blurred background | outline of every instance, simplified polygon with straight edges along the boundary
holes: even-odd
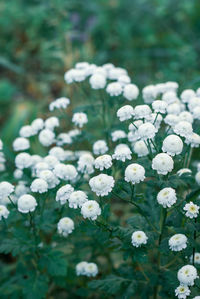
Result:
[[[66,96],[66,85],[63,79],[64,72],[70,68],[78,61],[88,61],[99,65],[107,62],[111,62],[118,66],[127,68],[133,82],[141,87],[143,85],[171,80],[175,80],[182,84],[181,88],[195,88],[200,86],[200,1],[184,0],[84,0],[0,0],[0,7],[0,138],[9,143],[16,136],[21,125],[28,123],[37,116],[42,116],[45,106],[49,102],[57,97]]]

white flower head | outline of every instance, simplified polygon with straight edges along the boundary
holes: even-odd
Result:
[[[148,238],[144,232],[142,231],[135,231],[132,235],[131,240],[132,238],[132,245],[135,247],[140,247],[142,245],[146,244],[148,239]]]
[[[19,133],[20,137],[28,138],[36,134],[35,130],[31,127],[33,126],[27,125],[22,127],[21,128]]]
[[[200,184],[200,170],[196,173],[195,178],[196,182],[199,186]]]
[[[152,114],[151,108],[147,105],[137,105],[136,107],[135,105],[134,114],[135,112],[134,118],[137,119],[143,119],[149,116],[150,116],[151,112]]]
[[[194,263],[199,265],[200,263],[200,253],[199,252],[195,252],[194,257]],[[192,264],[193,260],[193,255],[191,255],[190,257],[190,261]]]
[[[41,130],[44,128],[44,123],[43,119],[39,118],[36,119],[32,121],[31,126],[33,130],[35,133],[36,134]]]
[[[145,171],[144,167],[136,163],[135,163],[128,165],[126,169],[125,170],[125,181],[130,182],[133,184],[139,183],[145,179]]]
[[[86,153],[82,155],[81,155],[78,161],[78,165],[77,170],[81,172],[81,173],[90,174],[94,172],[94,158],[91,153]]]
[[[38,179],[40,178],[36,179],[32,182],[32,183],[30,187],[31,191],[33,192],[44,193],[48,191],[48,185],[46,181],[42,179]]]
[[[124,106],[119,109],[118,108],[117,115],[117,116],[121,122],[126,120],[131,119],[134,114],[134,109],[133,107],[129,105],[126,105]]]
[[[106,174],[100,174],[90,179],[89,182],[90,187],[94,193],[95,192],[97,195],[98,196],[106,196],[112,191],[115,182],[113,177]]]
[[[157,131],[157,130],[154,125],[149,122],[147,122],[139,126],[138,130],[138,134],[140,138],[144,140],[148,139],[152,139],[154,138]]]
[[[153,85],[149,85],[145,87],[144,87],[142,91],[143,98],[145,103],[149,104],[153,102],[157,95],[157,90],[155,86]]]
[[[164,122],[170,126],[173,127],[177,124],[178,124],[179,120],[179,117],[177,115],[169,114],[164,118]]]
[[[2,182],[0,182],[0,200],[5,198],[11,195],[14,191],[14,187],[11,183],[4,181]]]
[[[133,149],[134,151],[138,156],[139,157],[147,156],[149,152],[147,147],[144,141],[142,140],[138,140],[140,141],[136,141],[134,145],[133,143]]]
[[[172,251],[180,251],[186,248],[187,246],[187,237],[183,234],[176,234],[172,236],[169,240],[169,246]]]
[[[195,267],[191,265],[184,265],[178,272],[177,277],[180,283],[181,284],[187,286],[193,286],[194,284],[194,280],[199,277],[198,276],[197,271]]]
[[[125,144],[120,144],[115,147],[114,154],[112,156],[113,159],[119,160],[123,162],[128,159],[129,160],[131,160],[132,156],[130,155],[132,154],[130,148]]]
[[[107,169],[111,167],[112,165],[112,157],[109,155],[105,154],[105,155],[100,156],[96,158],[94,164],[95,168],[100,170],[101,172],[103,169]]]
[[[200,135],[196,134],[197,133],[193,133],[189,135],[188,135],[185,140],[185,143],[188,144],[193,148],[198,148],[200,145]]]
[[[77,276],[84,275],[85,275],[85,271],[86,273],[85,268],[87,264],[87,262],[85,261],[83,261],[79,263],[76,265],[76,274]]]
[[[19,137],[15,139],[13,143],[13,147],[14,151],[21,151],[26,150],[30,148],[30,143],[28,139],[23,137]]]
[[[153,102],[152,105],[154,112],[158,113],[162,113],[162,114],[166,113],[167,105],[167,103],[165,101],[157,100]]]
[[[153,158],[152,163],[152,169],[156,170],[158,174],[166,175],[167,173],[172,171],[174,167],[174,163],[173,160],[168,154],[164,153],[159,153]]]
[[[76,169],[73,165],[69,164],[65,165],[67,164],[60,163],[58,164],[56,164],[54,169],[53,171],[55,175],[59,178],[63,180],[67,180],[72,181],[77,177],[77,173]]]
[[[191,113],[187,111],[184,111],[180,113],[179,116],[179,120],[182,121],[186,121],[192,124],[193,122],[193,117]]]
[[[95,155],[101,155],[105,154],[108,150],[108,148],[107,143],[103,140],[100,140],[96,141],[93,145],[93,151]]]
[[[73,220],[68,217],[64,217],[60,219],[57,225],[58,233],[64,236],[65,237],[66,237],[70,234],[71,234],[74,229],[74,224]]]
[[[98,273],[98,268],[96,264],[94,263],[87,263],[85,266],[85,275],[89,277],[95,277]]]
[[[22,213],[26,213],[33,212],[35,209],[37,205],[37,203],[35,199],[32,195],[27,194],[23,194],[25,195],[20,196],[17,202],[18,207],[18,211]]]
[[[68,201],[69,203],[69,207],[72,208],[77,209],[78,207],[81,208],[83,204],[87,201],[88,201],[88,198],[86,193],[82,191],[78,190],[80,191],[75,191],[70,194]]]
[[[21,153],[17,155],[15,159],[15,163],[16,167],[20,169],[29,168],[32,164],[32,160],[30,154],[26,153]]]
[[[181,97],[180,95],[182,101],[184,102],[182,103],[189,103],[190,99],[194,98],[196,95],[195,91],[191,89],[187,89],[185,90],[181,93]]]
[[[70,103],[70,100],[68,98],[62,97],[60,98],[59,98],[49,104],[49,110],[52,111],[55,109],[66,109]]]
[[[192,219],[192,218],[196,218],[198,216],[199,212],[199,206],[198,206],[191,201],[189,202],[191,203],[187,203],[184,207],[183,209],[186,211],[186,216]]]
[[[157,195],[157,199],[158,203],[164,207],[165,208],[170,207],[174,204],[176,203],[177,199],[176,195],[176,191],[173,188],[169,187],[167,188],[165,188],[160,191]]]
[[[48,186],[48,189],[52,189],[56,187],[59,183],[60,182],[58,178],[56,177],[52,171],[47,169],[48,170],[43,170],[39,172],[39,177],[47,182]]]
[[[181,176],[186,173],[189,174],[193,173],[192,172],[190,169],[186,168],[183,168],[179,170],[178,169],[177,173],[180,177]]]
[[[44,157],[44,164],[45,162],[48,166],[48,168],[46,168],[46,169],[50,168],[48,169],[52,169],[56,166],[55,165],[59,163],[59,161],[55,156],[51,155],[46,155],[48,156]]]
[[[119,96],[122,92],[122,85],[118,82],[111,82],[113,83],[109,83],[106,88],[106,92],[111,96]]]
[[[74,190],[74,188],[69,184],[67,184],[63,186],[58,189],[56,195],[56,201],[59,201],[61,205],[65,204],[69,198],[71,194]]]
[[[172,156],[177,155],[181,153],[183,149],[183,143],[180,137],[176,135],[173,134],[166,137],[163,142],[162,151],[167,153],[167,154]]]
[[[84,124],[85,125],[88,121],[87,114],[82,112],[76,112],[78,113],[74,113],[72,118],[72,122],[77,126],[80,128],[82,128]]]
[[[8,209],[7,210],[6,206],[2,205],[0,205],[0,219],[1,221],[3,217],[4,219],[8,218],[9,213],[10,213]]]
[[[99,205],[96,201],[92,200],[88,200],[90,201],[86,201],[82,206],[81,209],[81,213],[85,219],[86,218],[93,220],[96,220],[99,215],[101,215],[101,209]]]
[[[50,131],[52,130],[47,129],[43,129],[39,134],[38,139],[39,137],[39,141],[43,146],[47,147],[51,145],[51,143],[52,145],[55,139],[55,135],[54,132]]]
[[[117,131],[113,131],[111,134],[113,143],[114,142],[115,142],[121,139],[123,139],[127,137],[126,133],[122,130],[115,130]]]
[[[187,136],[192,134],[193,132],[192,126],[191,123],[190,123],[186,121],[179,121],[174,127],[173,129],[176,134],[181,136],[183,137],[187,137]]]
[[[49,152],[49,155],[56,157],[59,161],[64,161],[65,159],[65,151],[63,150],[64,149],[58,146],[54,146],[56,147],[52,147]]]
[[[129,84],[125,85],[123,92],[123,96],[129,101],[136,100],[139,94],[139,90],[137,86],[134,84]]]
[[[66,144],[70,144],[72,143],[72,139],[68,133],[61,133],[59,134],[58,135],[56,140],[56,144],[59,146],[65,145]]]
[[[93,74],[90,78],[89,81],[89,82],[92,88],[95,89],[103,89],[105,87],[106,83],[106,79],[105,75],[98,73]]]
[[[57,117],[53,116],[48,118],[47,118],[45,122],[45,128],[52,131],[57,127],[59,127],[59,119]]]
[[[186,299],[186,297],[190,295],[191,291],[189,290],[188,286],[184,285],[182,285],[178,286],[175,290],[175,294],[178,298],[179,299]]]

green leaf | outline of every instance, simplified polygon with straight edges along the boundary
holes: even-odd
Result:
[[[24,252],[29,249],[29,246],[26,244],[24,244],[20,241],[14,238],[15,239],[5,239],[3,240],[1,245],[0,246],[0,253],[6,253],[4,254],[12,253],[13,256],[15,256],[20,253],[23,252]]]
[[[65,276],[67,272],[67,262],[65,257],[63,253],[59,251],[51,251],[46,254],[44,254],[39,262],[41,267],[47,270],[50,275],[53,276]]]
[[[42,275],[38,275],[34,273],[33,274],[29,274],[31,275],[26,279],[23,280],[23,292],[26,297],[24,298],[33,299],[40,299],[45,298],[48,288],[48,281],[46,276]]]

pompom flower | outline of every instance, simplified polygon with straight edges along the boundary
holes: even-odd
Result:
[[[99,205],[96,201],[92,200],[88,200],[90,201],[86,201],[82,206],[81,209],[81,213],[84,218],[87,218],[92,220],[96,220],[99,215],[101,215],[101,209]]]
[[[90,179],[89,183],[91,190],[97,194],[97,196],[105,196],[109,194],[112,190],[115,182],[113,177],[106,174],[99,174],[99,175],[94,177]]]
[[[180,283],[181,284],[187,286],[193,286],[194,284],[195,279],[199,277],[198,276],[196,268],[192,265],[184,265],[178,272],[177,277]]]
[[[32,195],[27,194],[23,194],[25,195],[20,196],[17,202],[18,207],[18,211],[22,213],[26,213],[33,212],[35,209],[37,205],[37,203],[35,199]]]
[[[65,237],[66,237],[70,234],[71,234],[74,229],[74,224],[73,220],[68,217],[64,217],[60,219],[57,225],[58,233],[64,236]]]
[[[180,251],[186,248],[187,246],[187,237],[183,234],[176,234],[172,236],[169,240],[169,246],[172,251]]]
[[[152,161],[152,169],[156,170],[158,174],[166,175],[167,173],[172,171],[174,167],[174,163],[172,158],[167,154],[163,153],[160,153],[155,156]]]
[[[170,207],[174,204],[176,203],[177,199],[176,195],[176,191],[172,188],[168,187],[169,188],[165,188],[160,191],[157,196],[157,200],[159,204],[163,206],[165,208]]]
[[[133,184],[139,183],[145,179],[145,171],[144,167],[136,163],[135,163],[128,165],[126,169],[125,170],[125,181],[130,182]]]
[[[144,232],[142,231],[135,231],[132,235],[131,240],[132,238],[132,245],[135,247],[139,247],[146,244],[148,239],[148,238]]]
[[[184,207],[183,209],[186,211],[186,216],[192,219],[192,218],[196,218],[198,216],[199,212],[199,206],[198,206],[191,201],[189,202],[191,203],[187,203]]]

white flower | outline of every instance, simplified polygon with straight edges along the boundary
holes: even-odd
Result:
[[[77,276],[84,275],[85,275],[85,268],[87,264],[87,262],[83,261],[81,262],[76,265],[76,274]]]
[[[73,220],[68,217],[64,217],[60,219],[57,225],[58,233],[64,236],[65,237],[66,237],[70,234],[71,234],[74,229],[74,224]]]
[[[88,198],[85,192],[81,191],[75,191],[71,193],[68,200],[69,204],[69,207],[72,208],[77,209],[78,207],[81,208],[83,204],[87,201],[88,201]]]
[[[157,195],[157,199],[158,203],[164,207],[165,208],[170,207],[177,201],[176,192],[173,188],[169,187],[167,188],[165,188],[160,191]]]
[[[194,284],[194,280],[199,277],[198,276],[197,271],[195,267],[191,265],[184,265],[178,272],[177,277],[180,282],[180,284],[188,286],[193,286]]]
[[[144,167],[136,163],[135,163],[128,165],[125,170],[125,181],[130,182],[133,184],[138,183],[144,180],[145,178],[145,171]]]
[[[181,250],[186,248],[187,246],[187,237],[183,234],[176,234],[172,236],[169,240],[169,246],[172,251],[181,251]]]
[[[190,174],[193,172],[189,169],[187,168],[183,168],[179,170],[178,169],[177,173],[180,177],[181,176],[186,173]]]
[[[28,139],[23,137],[19,137],[15,139],[13,143],[13,147],[14,151],[22,151],[30,148],[30,143]]]
[[[167,109],[167,113],[170,114],[175,115],[179,115],[181,111],[181,105],[179,103],[175,102],[173,103],[169,105],[168,105]]]
[[[55,165],[59,163],[59,161],[55,156],[51,155],[46,155],[48,156],[44,157],[44,163],[48,164],[48,168],[46,168],[46,169],[50,168],[48,169],[52,169],[56,166]]]
[[[200,262],[200,253],[199,252],[195,252],[194,259],[194,263],[198,264],[199,266]],[[191,264],[193,261],[193,255],[191,255],[190,260]]]
[[[14,192],[14,186],[8,182],[4,181],[2,182],[0,182],[0,199],[3,199],[9,196],[10,196],[10,194]]]
[[[54,142],[55,136],[54,132],[52,132],[52,131],[48,129],[45,129],[41,131],[38,137],[39,138],[39,142],[44,146],[48,147],[49,146]]]
[[[31,156],[27,153],[21,153],[17,155],[15,159],[15,164],[17,168],[21,169],[28,168],[32,165],[32,161]]]
[[[186,297],[190,295],[191,292],[188,287],[189,286],[181,285],[179,286],[175,289],[175,294],[178,298],[179,299],[186,299]]]
[[[134,109],[135,117],[134,115],[135,119],[142,119],[148,117],[152,112],[149,106],[147,105],[138,105],[136,106],[135,107],[135,111]]]
[[[190,99],[194,98],[196,95],[195,91],[191,89],[187,89],[185,90],[181,93],[181,97],[180,95],[182,101],[184,102],[182,103],[189,103]]]
[[[37,203],[35,199],[32,195],[27,194],[23,194],[25,195],[20,196],[17,202],[18,207],[18,211],[22,213],[26,213],[33,212],[35,209],[37,205]]]
[[[131,240],[132,238],[132,245],[135,247],[140,247],[142,245],[147,243],[148,238],[144,232],[142,231],[135,231],[132,235]]]
[[[153,85],[149,85],[145,87],[144,87],[142,91],[143,98],[145,103],[149,104],[153,102],[157,95],[157,91],[155,86]]]
[[[124,69],[120,67],[109,67],[108,74],[108,78],[112,80],[117,80],[119,77],[123,75],[127,75],[127,71]]]
[[[78,69],[86,69],[90,66],[88,62],[78,62],[75,64],[75,68]]]
[[[133,148],[134,152],[139,156],[137,157],[142,157],[148,155],[149,152],[147,147],[144,141],[142,140],[138,141],[137,140],[133,146]]]
[[[34,176],[39,176],[41,172],[41,171],[46,170],[50,169],[49,168],[49,165],[45,162],[39,162],[34,165],[32,162],[33,166],[33,173],[36,175]]]
[[[123,96],[128,100],[131,101],[137,99],[138,95],[139,95],[139,91],[138,87],[134,84],[129,84],[125,85],[123,92]]]
[[[86,218],[93,220],[96,220],[99,215],[101,215],[101,209],[99,205],[96,201],[92,200],[88,200],[90,201],[86,201],[82,206],[81,209],[81,213],[85,219]]]
[[[50,155],[55,157],[60,161],[64,161],[65,159],[65,150],[64,152],[63,148],[56,146],[54,147],[52,147],[49,152]]]
[[[87,114],[86,114],[82,112],[78,113],[79,112],[75,113],[74,113],[72,118],[72,122],[76,125],[80,127],[78,128],[82,128],[84,124],[86,124],[88,121]]]
[[[105,87],[106,83],[106,79],[105,75],[98,73],[93,74],[90,78],[89,81],[89,82],[92,88],[95,89],[103,89]]]
[[[126,133],[122,130],[118,130],[114,131],[111,133],[112,141],[115,142],[119,140],[120,139],[126,138]]]
[[[137,120],[133,122],[134,123],[129,124],[129,131],[133,132],[134,134],[143,123],[143,121],[141,120]]]
[[[71,71],[70,69],[67,73],[66,72],[64,77],[67,83],[72,83],[73,81],[77,82],[81,82],[85,80],[87,76],[87,74],[85,70],[86,69],[71,69]]]
[[[196,296],[192,299],[200,299],[200,296]]]
[[[90,153],[86,153],[86,154],[81,155],[78,161],[78,165],[77,170],[81,172],[82,173],[90,174],[94,172],[94,158]]]
[[[164,121],[165,123],[173,127],[177,124],[178,124],[179,120],[179,117],[177,115],[169,114],[165,117]]]
[[[94,164],[96,169],[100,169],[102,171],[103,169],[107,169],[111,167],[112,165],[112,157],[109,155],[105,154],[105,155],[100,156],[96,158]]]
[[[134,114],[134,109],[133,107],[129,105],[126,105],[124,106],[119,109],[118,108],[117,115],[117,116],[121,122],[126,120],[131,119]]]
[[[4,218],[6,219],[8,217],[9,213],[10,213],[6,207],[7,206],[1,205],[0,206],[0,219],[1,221],[3,217]]]
[[[54,127],[59,127],[59,119],[57,117],[51,116],[53,117],[48,117],[50,118],[46,119],[45,124],[45,128],[50,130],[52,131],[56,128]]]
[[[188,144],[193,148],[193,147],[198,148],[200,145],[200,136],[198,134],[194,133],[191,133],[193,134],[187,136],[185,140],[185,143]]]
[[[44,193],[48,191],[48,185],[46,181],[42,179],[35,179],[32,183],[30,187],[31,191],[33,192]]]
[[[190,112],[193,112],[193,109],[199,106],[200,108],[200,98],[198,97],[195,97],[191,98],[188,104],[188,109],[189,107]]]
[[[160,153],[155,156],[152,161],[152,169],[156,170],[158,174],[166,175],[167,173],[172,171],[174,166],[174,164],[173,160],[169,155],[164,153]]]
[[[94,263],[87,263],[85,266],[85,275],[89,277],[95,277],[98,273],[98,268],[96,264]]]
[[[54,188],[58,185],[60,181],[59,180],[54,174],[52,171],[48,170],[43,170],[39,172],[39,177],[46,181],[48,185],[48,189],[50,189]]]
[[[71,139],[72,137],[72,139],[75,138],[81,134],[81,131],[78,129],[72,129],[74,130],[70,130],[68,133]]]
[[[117,82],[112,82],[114,83],[110,83],[107,85],[106,92],[111,96],[119,96],[122,92],[122,86],[121,84]]]
[[[200,185],[200,171],[198,171],[195,176],[195,179],[198,185]]]
[[[175,133],[183,137],[187,137],[189,135],[193,133],[193,131],[191,123],[190,123],[186,121],[181,121],[179,122],[175,125],[173,129]]]
[[[200,120],[200,106],[196,107],[195,107],[192,112],[194,119],[196,119]]]
[[[153,102],[152,105],[154,112],[158,113],[162,113],[162,114],[166,113],[167,103],[163,101],[159,100],[157,100]]]
[[[179,116],[179,120],[182,121],[186,121],[192,124],[193,122],[193,117],[191,113],[187,111],[184,111],[180,113]]]
[[[19,183],[15,188],[15,194],[17,197],[21,197],[20,196],[25,194],[29,192],[31,190],[26,186],[24,181],[19,181]]]
[[[198,206],[191,201],[189,202],[191,203],[187,203],[184,207],[183,209],[186,211],[186,216],[192,219],[192,218],[196,218],[198,216],[199,212],[199,206]]]
[[[125,144],[120,144],[115,147],[114,154],[112,156],[113,159],[119,160],[123,162],[128,159],[129,160],[131,160],[132,156],[130,155],[132,154],[130,148]]]
[[[140,138],[144,140],[148,139],[152,139],[154,138],[157,131],[157,130],[154,125],[149,122],[147,122],[139,126],[138,130],[138,134]]]
[[[21,127],[20,131],[19,133],[20,137],[28,138],[36,134],[37,133],[33,130],[32,126],[28,125]]]
[[[3,143],[1,139],[0,140],[0,150],[4,149],[3,148]]]
[[[51,102],[49,106],[49,110],[52,111],[55,109],[66,109],[70,103],[70,100],[68,98],[62,97],[55,100],[56,101]]]
[[[105,196],[112,191],[115,182],[113,177],[105,174],[100,174],[90,179],[89,183],[91,190],[97,194],[97,196]]]
[[[21,179],[23,175],[23,171],[20,169],[15,169],[14,174],[15,179]]]
[[[68,164],[66,165],[62,163],[58,163],[60,164],[55,165],[54,171],[53,171],[56,176],[61,179],[65,180],[69,180],[71,181],[75,179],[77,175],[77,173],[76,168],[72,165]]]
[[[70,144],[72,143],[72,139],[68,133],[60,133],[57,137],[57,145],[60,146],[64,145],[65,144]]]
[[[128,75],[122,75],[118,77],[117,81],[124,87],[127,85],[129,85],[131,83],[131,79],[130,78]]]
[[[69,184],[67,184],[58,189],[57,193],[56,194],[56,201],[60,201],[61,206],[62,205],[66,203],[70,196],[70,195],[74,190],[74,188]]]
[[[163,142],[162,151],[167,153],[167,154],[172,156],[177,155],[181,153],[183,149],[183,143],[180,137],[175,135],[170,135],[166,137]]]
[[[162,96],[162,100],[166,102],[167,104],[171,104],[177,101],[177,97],[176,92],[172,91],[169,91],[165,92]]]
[[[34,120],[33,120],[31,124],[31,126],[33,130],[35,133],[36,134],[41,130],[42,130],[44,126],[44,122],[43,119],[39,118],[38,118]]]
[[[93,145],[93,151],[95,155],[101,155],[105,154],[108,150],[108,147],[105,141],[103,140],[100,140],[96,141]]]

